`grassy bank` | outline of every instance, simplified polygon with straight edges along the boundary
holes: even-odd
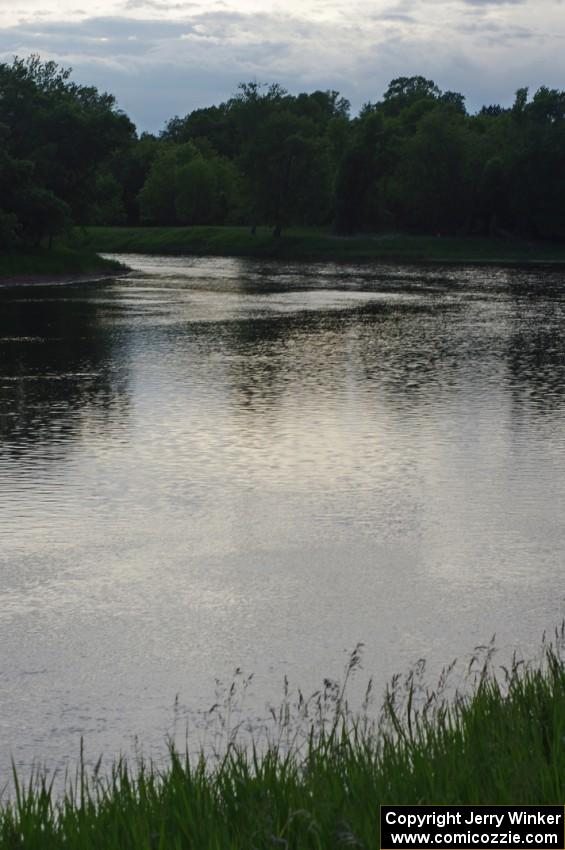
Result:
[[[0,283],[7,283],[30,279],[35,280],[61,278],[66,278],[74,275],[79,276],[104,274],[123,269],[121,264],[99,257],[90,247],[74,248],[66,246],[56,246],[51,251],[45,248],[25,251],[10,251],[0,254]]]
[[[326,682],[326,691],[309,702],[298,701],[305,734],[288,736],[292,723],[286,703],[276,718],[276,730],[262,750],[238,749],[233,743],[215,765],[191,762],[171,752],[169,765],[161,771],[141,764],[131,769],[121,761],[107,780],[87,779],[82,772],[65,798],[56,800],[48,785],[37,780],[19,788],[16,801],[0,809],[0,847],[6,850],[61,850],[150,850],[180,848],[188,850],[268,850],[335,850],[339,848],[378,848],[378,809],[379,803],[562,804],[565,796],[565,667],[556,649],[545,647],[542,661],[534,667],[515,666],[498,677],[483,666],[467,696],[446,698],[441,684],[434,692],[419,689],[414,675],[403,682],[396,680],[388,691],[380,721],[372,724],[363,713],[352,715],[344,701],[343,689]]]
[[[89,246],[95,251],[122,253],[218,255],[269,258],[341,261],[371,260],[458,263],[514,263],[565,262],[565,245],[471,238],[432,237],[395,235],[340,237],[328,231],[312,229],[289,229],[278,239],[273,237],[271,229],[259,227],[253,236],[248,228],[200,226],[201,227],[87,228],[84,235]]]

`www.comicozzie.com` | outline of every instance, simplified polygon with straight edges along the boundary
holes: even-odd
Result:
[[[506,848],[534,847],[540,850],[565,850],[565,814],[563,806],[382,806],[381,807],[381,850],[403,850],[415,847],[460,850],[468,848],[488,850],[502,846]]]

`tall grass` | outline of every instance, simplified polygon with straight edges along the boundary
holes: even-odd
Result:
[[[0,848],[102,850],[268,850],[326,850],[379,847],[379,803],[410,804],[562,804],[565,798],[565,665],[562,658],[563,628],[552,643],[544,642],[539,662],[526,665],[514,659],[508,668],[494,668],[492,645],[473,657],[467,671],[465,692],[450,689],[450,667],[433,689],[426,688],[418,666],[405,679],[395,678],[386,692],[382,711],[374,720],[370,711],[371,682],[362,707],[354,712],[347,703],[347,682],[360,663],[360,646],[352,654],[342,685],[327,679],[322,690],[307,700],[300,694],[292,701],[287,690],[264,739],[240,743],[238,724],[228,729],[224,750],[216,759],[190,758],[171,747],[166,767],[120,760],[106,776],[98,764],[88,775],[83,761],[64,794],[57,794],[46,778],[37,772],[25,783],[15,776],[15,791],[0,811]],[[229,724],[231,691],[227,702],[218,709],[225,724]]]

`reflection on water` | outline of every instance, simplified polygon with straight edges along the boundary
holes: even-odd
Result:
[[[565,358],[563,273],[546,270],[495,270],[327,265],[296,266],[235,260],[134,258],[131,277],[89,285],[2,288],[0,297],[0,773],[7,769],[10,751],[22,767],[39,757],[54,765],[77,753],[81,734],[90,753],[124,751],[136,733],[148,750],[162,744],[177,693],[195,712],[213,702],[214,676],[228,677],[237,665],[256,673],[249,701],[250,716],[263,713],[265,701],[277,699],[283,674],[307,690],[342,669],[343,651],[365,641],[365,668],[384,679],[422,655],[439,665],[497,633],[498,645],[532,651],[543,631],[564,617],[561,570],[565,539]]]

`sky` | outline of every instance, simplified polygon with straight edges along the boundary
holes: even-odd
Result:
[[[485,104],[511,104],[515,90],[520,86],[565,88],[565,3],[561,0],[301,0],[85,0],[0,0],[0,61],[34,53],[74,69],[74,79],[112,93],[140,130],[159,131],[170,117],[228,99],[241,81],[278,82],[291,92],[336,89],[351,101],[354,113],[364,102],[379,100],[392,77],[420,74],[432,79],[442,88],[463,92],[471,112]]]

